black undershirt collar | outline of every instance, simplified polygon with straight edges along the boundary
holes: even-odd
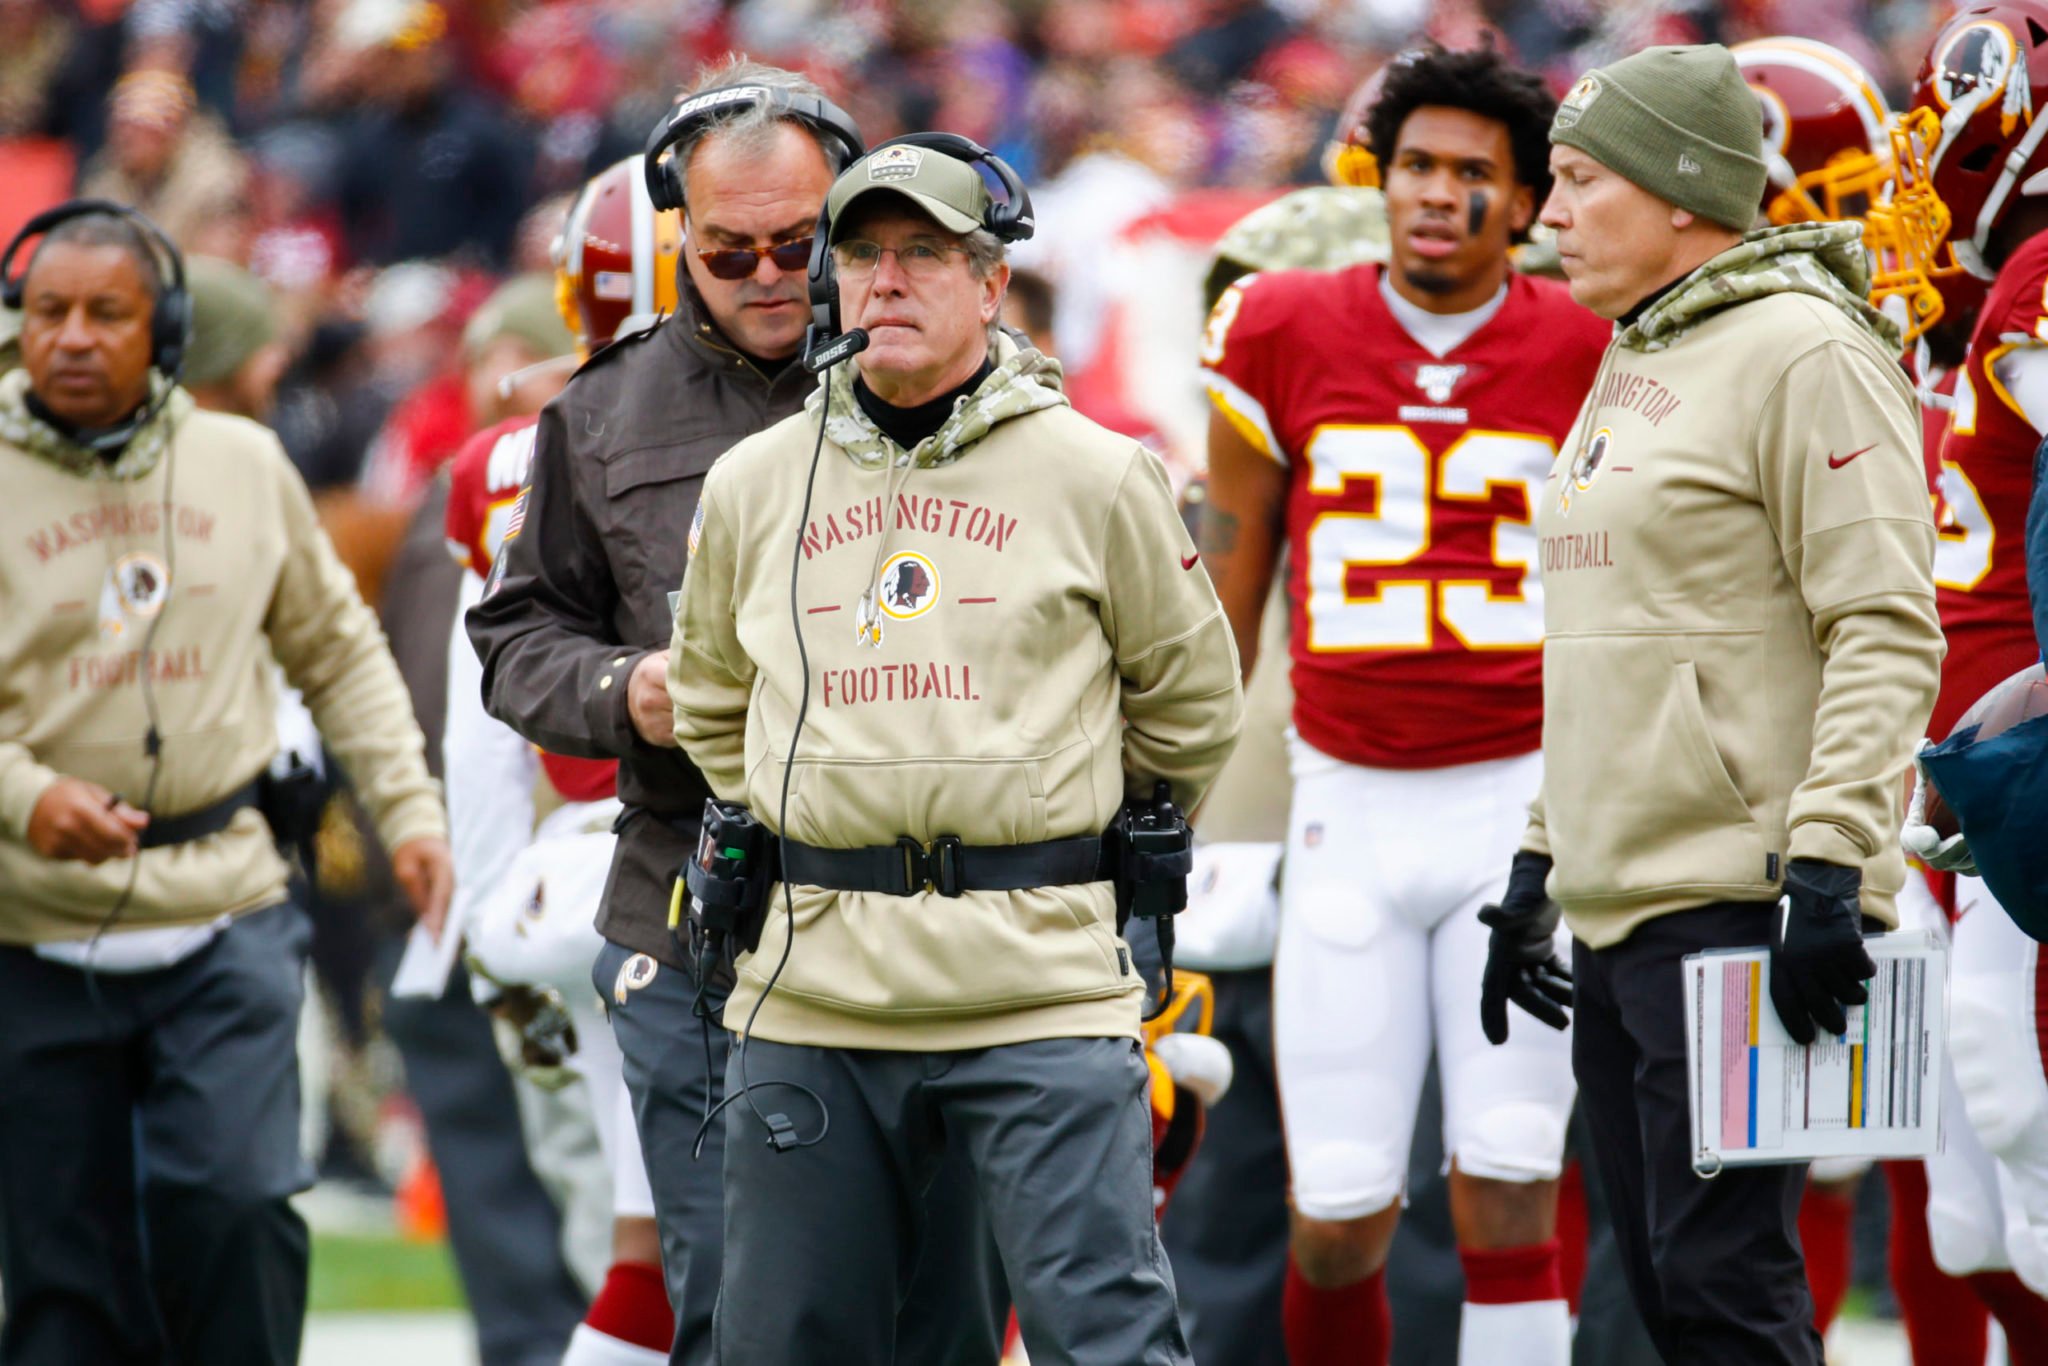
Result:
[[[985,356],[981,366],[961,385],[940,396],[922,404],[906,407],[890,404],[876,396],[858,375],[854,382],[854,395],[862,410],[875,425],[901,449],[909,451],[940,429],[951,415],[956,402],[976,390],[995,368],[992,356]]]
[[[1644,313],[1684,280],[1690,277],[1692,272],[1687,272],[1648,294],[1617,320],[1617,327],[1624,330],[1634,325]]]

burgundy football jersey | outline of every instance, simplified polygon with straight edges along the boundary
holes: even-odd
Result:
[[[2025,241],[2000,270],[1980,315],[1955,390],[1954,405],[1942,446],[1935,568],[1939,612],[1948,644],[1939,695],[1928,733],[1937,738],[1947,735],[1957,718],[1991,687],[2040,657],[2031,619],[2024,539],[2035,453],[2043,438],[2019,411],[1992,369],[2014,347],[2048,340],[2048,232]]]
[[[479,576],[487,578],[504,539],[517,529],[521,514],[520,499],[531,464],[538,418],[532,415],[508,419],[476,433],[462,447],[450,465],[450,485],[444,528],[451,555]],[[616,794],[617,761],[566,757],[541,750],[539,758],[552,786],[566,801],[598,801]]]
[[[1540,746],[1542,602],[1532,512],[1556,453],[1593,381],[1612,327],[1572,301],[1563,284],[1516,275],[1496,315],[1441,358],[1415,341],[1395,318],[1379,290],[1380,266],[1362,265],[1338,272],[1286,272],[1248,276],[1224,296],[1212,317],[1202,352],[1212,399],[1254,445],[1288,466],[1287,559],[1296,730],[1314,747],[1351,763],[1388,768],[1439,767],[1523,754]]]
[[[449,548],[456,561],[486,579],[508,528],[531,462],[538,418],[532,415],[509,418],[472,435],[450,463],[450,487],[444,526]]]

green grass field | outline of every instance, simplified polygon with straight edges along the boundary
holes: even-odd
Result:
[[[311,1312],[460,1310],[465,1304],[446,1242],[426,1244],[407,1242],[394,1237],[357,1234],[317,1234],[313,1237],[310,1276],[310,1308]]]

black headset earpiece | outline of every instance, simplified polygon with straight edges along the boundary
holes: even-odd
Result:
[[[1001,158],[974,140],[961,135],[947,132],[916,132],[890,139],[872,149],[877,152],[890,145],[909,145],[935,150],[961,161],[986,167],[1003,190],[1001,198],[991,194],[991,204],[983,223],[984,228],[1006,244],[1029,239],[1035,234],[1035,220],[1029,194],[1015,170]]]
[[[25,300],[26,267],[17,274],[14,262],[26,244],[71,220],[98,214],[125,218],[141,231],[157,256],[160,286],[153,304],[151,321],[152,365],[174,385],[181,376],[192,323],[192,311],[182,256],[166,234],[139,210],[110,200],[86,198],[69,201],[34,216],[23,226],[0,255],[0,305],[19,311]]]
[[[679,211],[685,206],[682,170],[674,157],[663,154],[736,105],[766,103],[780,116],[801,122],[837,145],[839,154],[833,157],[835,175],[863,155],[865,146],[855,122],[842,109],[823,97],[791,92],[764,84],[742,83],[706,91],[677,103],[650,131],[643,155],[643,171],[650,198],[657,211]]]

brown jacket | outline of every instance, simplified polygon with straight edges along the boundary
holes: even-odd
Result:
[[[669,599],[684,580],[687,537],[706,471],[727,448],[798,410],[814,381],[795,361],[771,378],[723,340],[687,291],[680,312],[660,325],[598,351],[540,416],[522,526],[504,542],[493,583],[465,622],[483,664],[485,708],[542,749],[567,755],[620,759],[619,793],[628,808],[598,929],[610,940],[679,968],[685,966],[665,927],[674,872],[691,847],[708,786],[680,750],[647,745],[634,731],[626,705],[628,679],[641,656],[668,647],[674,621]]]

